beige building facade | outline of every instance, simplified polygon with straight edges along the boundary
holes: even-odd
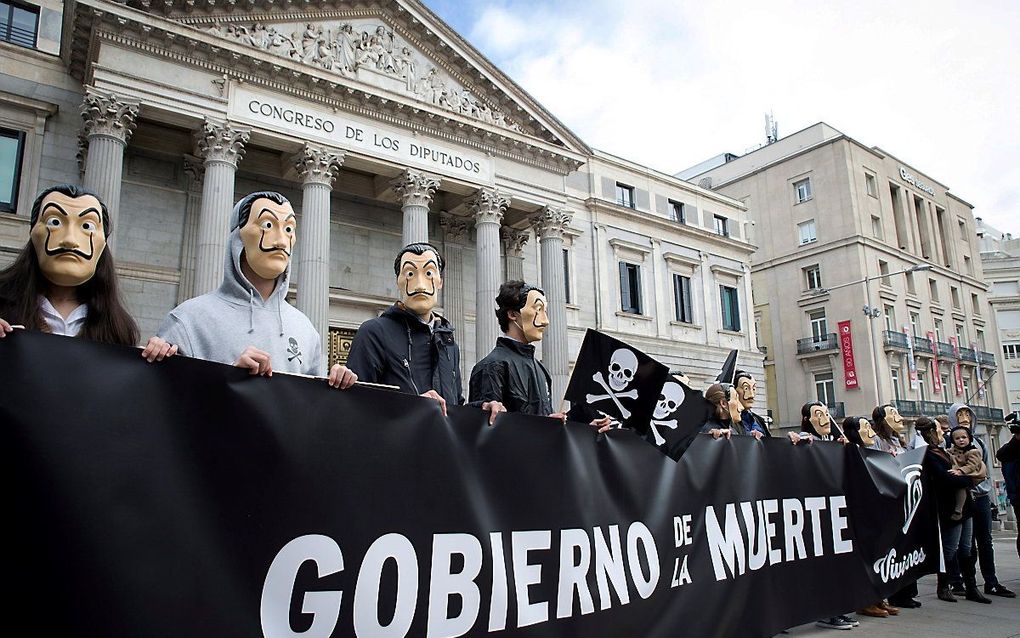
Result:
[[[1001,348],[999,352],[1001,373],[1005,378],[1007,398],[1003,403],[1003,408],[1009,412],[1020,410],[1020,240],[998,230],[984,223],[978,217],[977,230],[982,265],[986,281],[989,286],[988,296]]]
[[[868,147],[822,122],[739,157],[728,155],[690,180],[744,203],[751,217],[750,241],[759,248],[752,258],[754,310],[760,344],[767,353],[765,363],[770,402],[782,427],[799,427],[801,405],[817,399],[829,404],[834,415],[870,415],[876,405],[892,401],[907,419],[944,413],[950,404],[969,399],[980,422],[997,434],[1008,398],[997,355],[999,347],[976,235],[972,206],[949,191],[947,186],[881,148]]]
[[[9,263],[28,238],[28,211],[37,190],[66,181],[97,189],[111,209],[115,228],[112,244],[130,310],[147,336],[175,304],[219,285],[229,212],[235,199],[257,189],[280,190],[300,215],[291,299],[318,327],[331,361],[343,361],[358,326],[390,305],[396,297],[391,257],[406,241],[427,240],[442,248],[448,262],[441,310],[457,327],[465,377],[499,335],[492,302],[500,282],[515,277],[542,284],[549,299],[552,324],[541,347],[542,358],[554,376],[554,394],[561,395],[586,327],[598,328],[633,344],[703,383],[715,377],[730,348],[741,350],[740,365],[762,376],[762,356],[757,350],[750,287],[748,216],[740,201],[593,150],[417,0],[368,2],[221,0],[18,2],[27,31],[0,35],[0,266]]]

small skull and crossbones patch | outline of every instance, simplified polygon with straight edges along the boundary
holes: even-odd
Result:
[[[296,339],[290,336],[289,341],[289,347],[287,353],[291,355],[288,359],[288,361],[292,361],[296,358],[299,364],[303,364],[301,357],[302,355],[298,343]]]

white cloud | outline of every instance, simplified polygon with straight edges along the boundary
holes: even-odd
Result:
[[[864,0],[852,3],[759,2],[618,0],[488,5],[479,11],[467,37],[549,110],[593,146],[671,173],[724,151],[741,153],[764,140],[764,112],[774,110],[782,136],[823,120],[864,143],[880,146],[945,184],[975,207],[975,213],[1003,230],[1020,234],[1020,139],[1017,121],[1020,99],[1020,3],[1006,1],[969,4],[942,0],[889,3]]]

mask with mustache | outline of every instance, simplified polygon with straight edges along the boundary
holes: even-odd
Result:
[[[43,275],[53,284],[60,286],[75,287],[83,284],[93,277],[99,260],[106,246],[106,236],[102,221],[101,204],[94,196],[86,195],[75,198],[53,191],[41,201],[39,215],[29,234]]]
[[[512,319],[518,326],[523,334],[525,343],[533,343],[542,339],[545,331],[549,324],[547,309],[547,301],[544,295],[540,290],[532,289],[528,293],[525,303],[521,310],[517,313],[518,317]]]
[[[400,259],[399,271],[397,277],[397,287],[402,305],[423,320],[428,321],[437,303],[438,292],[442,289],[443,281],[438,264],[438,255],[427,249],[423,254],[417,255],[411,252],[405,252]]]
[[[240,235],[244,248],[244,256],[247,263],[257,276],[267,280],[274,280],[287,270],[296,240],[296,219],[290,203],[278,204],[267,198],[258,198],[252,204],[250,217],[240,230]]]

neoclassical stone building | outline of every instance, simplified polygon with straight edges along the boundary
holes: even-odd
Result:
[[[257,189],[278,189],[290,198],[300,218],[291,297],[320,330],[332,360],[342,360],[358,326],[387,307],[395,297],[391,257],[406,242],[426,239],[441,247],[448,261],[441,310],[458,328],[466,375],[475,360],[489,351],[499,333],[492,302],[501,280],[518,277],[542,284],[550,301],[551,321],[541,353],[561,394],[585,328],[596,327],[635,344],[702,382],[714,377],[729,348],[741,349],[740,365],[762,374],[751,312],[747,215],[739,202],[647,168],[594,151],[420,2],[413,0],[350,2],[310,0],[100,0],[1,2],[0,8],[17,18],[0,36],[0,265],[8,263],[28,237],[28,210],[37,190],[58,182],[81,182],[103,194],[114,218],[113,243],[130,308],[147,336],[175,304],[219,285],[229,213],[237,197]]]

